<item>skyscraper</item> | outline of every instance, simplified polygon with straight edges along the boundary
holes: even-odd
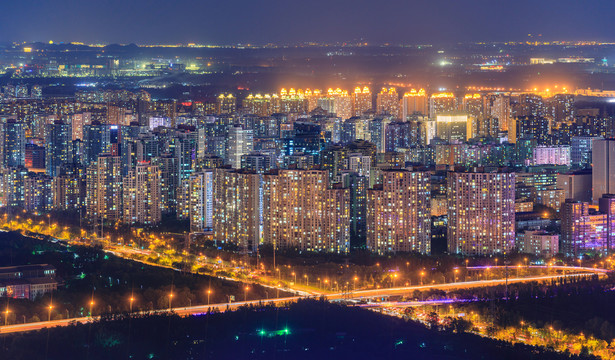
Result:
[[[501,171],[486,172],[480,171],[467,171],[465,172],[449,172],[447,176],[448,222],[448,231],[447,235],[449,253],[476,256],[481,256],[499,253],[508,253],[513,249],[515,237],[515,174]]]
[[[387,170],[382,173],[382,183],[374,188],[368,190],[367,215],[367,249],[380,254],[395,252],[418,252],[424,254],[429,254],[431,250],[431,215],[430,204],[431,194],[429,173],[423,171]]]

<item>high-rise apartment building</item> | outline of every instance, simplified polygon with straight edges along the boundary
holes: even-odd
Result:
[[[426,93],[424,89],[419,89],[418,91],[415,89],[411,89],[411,91],[405,93],[401,100],[401,108],[402,112],[401,117],[402,121],[407,121],[408,117],[416,113],[426,116],[428,115],[429,105]]]
[[[366,86],[361,89],[360,87],[356,87],[353,94],[352,99],[352,116],[362,116],[366,112],[372,110],[373,106],[372,105],[372,95],[369,87]]]
[[[127,224],[132,224],[153,225],[158,223],[161,219],[160,171],[158,167],[147,162],[142,162],[137,164],[135,168],[129,171],[123,182],[123,222]]]
[[[260,174],[227,169],[214,169],[213,210],[213,222],[214,240],[218,242],[234,244],[244,251],[248,252],[255,251],[260,243],[260,210],[261,206],[260,187]]]
[[[213,229],[214,190],[214,170],[204,170],[204,171],[193,173],[188,180],[190,184],[189,189],[189,206],[190,232],[202,232]]]
[[[294,249],[301,251],[318,251],[340,253],[347,253],[349,249],[349,190],[341,188],[330,188],[328,172],[323,170],[280,170],[274,173],[263,175],[263,238],[265,242],[271,244],[277,248]]]
[[[429,117],[433,119],[439,114],[446,113],[458,111],[458,101],[454,94],[450,93],[443,92],[441,93],[436,93],[431,95],[429,101]]]
[[[562,206],[561,217],[561,250],[565,255],[578,257],[587,254],[593,255],[594,254],[605,256],[611,253],[615,243],[615,197],[609,193],[599,199],[599,212],[591,208],[589,203],[567,199]]]
[[[615,193],[615,139],[597,139],[593,141],[592,154],[592,172],[592,183],[593,193],[592,197],[595,204],[601,196],[605,194],[611,194]]]
[[[424,254],[429,254],[431,250],[431,213],[430,204],[431,196],[430,173],[422,171],[387,170],[382,172],[382,183],[368,190],[367,213],[367,248],[371,251],[381,254],[400,252],[416,252]]]
[[[236,110],[236,97],[231,94],[223,95],[225,94],[221,94],[217,97],[216,110],[216,114],[233,114]]]
[[[233,169],[237,169],[241,168],[241,157],[252,152],[254,150],[253,141],[253,129],[243,129],[241,125],[234,125],[229,127],[228,132],[227,151],[226,151],[228,163],[230,164]]]
[[[118,156],[113,156],[106,154],[98,157],[98,159],[88,167],[87,173],[86,190],[86,205],[87,217],[97,222],[102,220],[113,221],[117,221],[122,220],[122,188],[121,165],[121,158]]]
[[[400,105],[400,101],[399,96],[395,88],[383,88],[377,95],[376,114],[386,114],[390,115],[395,118],[399,118],[401,116]]]
[[[49,176],[56,176],[59,172],[59,167],[63,164],[68,163],[72,161],[72,138],[70,126],[60,121],[56,121],[52,124],[47,124],[47,129],[45,141],[46,153],[46,158],[45,162],[46,166],[46,171]]]
[[[25,128],[24,124],[13,119],[9,119],[5,123],[1,125],[1,137],[2,145],[0,150],[2,155],[2,164],[6,167],[17,167],[25,165],[25,148],[26,144],[25,133]]]
[[[485,172],[484,171],[449,172],[447,176],[448,220],[448,229],[447,233],[449,253],[473,256],[481,256],[502,253],[508,253],[514,248],[515,234],[515,174],[502,171]]]
[[[449,143],[462,143],[473,137],[472,128],[472,121],[469,119],[467,114],[455,113],[441,113],[436,116],[436,133],[439,138]]]

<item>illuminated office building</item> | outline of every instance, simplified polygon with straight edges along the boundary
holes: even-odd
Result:
[[[447,233],[449,253],[473,256],[483,256],[508,253],[514,248],[515,234],[515,174],[497,171],[489,172],[449,172],[447,176],[448,220],[448,228]]]
[[[367,249],[380,254],[400,252],[416,252],[424,254],[429,254],[431,250],[431,196],[430,173],[421,171],[393,170],[382,171],[382,183],[367,191],[368,195],[367,206]]]
[[[347,253],[349,249],[349,190],[340,188],[330,188],[327,170],[280,170],[274,173],[263,175],[263,238],[265,242],[281,249],[295,249],[301,251],[317,251],[339,253]]]

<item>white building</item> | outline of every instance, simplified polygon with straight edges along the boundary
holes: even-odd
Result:
[[[239,125],[234,125],[229,127],[228,133],[227,154],[227,161],[233,169],[241,169],[241,156],[253,152],[253,130],[249,129],[244,129]]]
[[[189,193],[189,206],[190,228],[190,232],[201,232],[213,228],[213,170],[207,170],[195,173],[191,175],[188,181],[190,182]]]
[[[542,230],[527,230],[517,235],[517,247],[521,253],[531,254],[536,256],[549,257],[556,255],[559,251],[559,235],[548,233]]]
[[[539,146],[533,149],[533,165],[564,165],[569,166],[571,163],[570,146]]]

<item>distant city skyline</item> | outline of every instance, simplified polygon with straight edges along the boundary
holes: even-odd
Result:
[[[97,2],[62,0],[46,3],[26,0],[6,3],[0,18],[0,35],[4,41],[61,41],[65,42],[167,44],[184,43],[221,44],[253,43],[258,44],[275,43],[294,44],[313,41],[327,43],[364,41],[375,44],[389,43],[408,44],[430,43],[437,44],[477,41],[517,41],[528,39],[528,34],[537,34],[530,39],[559,40],[590,40],[605,41],[614,40],[615,26],[610,16],[615,10],[615,3],[594,1],[582,2],[572,0],[518,1],[503,9],[486,0],[466,1],[439,0],[427,2],[412,2],[397,0],[382,2],[359,0],[352,3],[337,1],[286,2],[272,1],[257,2],[242,0],[215,3],[184,0],[170,2],[138,0]]]

